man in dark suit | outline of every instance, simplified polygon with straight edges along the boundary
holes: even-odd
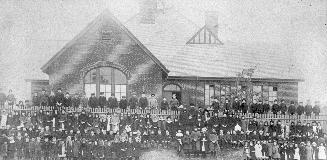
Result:
[[[284,101],[282,98],[280,106],[281,112],[281,114],[285,115],[287,111],[287,107],[285,103],[285,99]]]
[[[232,108],[234,111],[241,112],[240,107],[240,103],[238,97],[236,97],[235,96],[234,101],[232,105],[233,107]]]
[[[98,105],[98,101],[96,97],[95,98],[95,93],[92,93],[90,98],[89,99],[88,103],[89,107],[94,108],[96,108]]]
[[[214,97],[214,99],[211,106],[212,106],[212,109],[216,112],[220,111],[219,110],[219,105],[218,98],[216,97]]]
[[[39,98],[40,99],[37,92],[35,92],[32,98],[33,107],[34,106],[39,106],[40,104]]]
[[[138,105],[138,100],[135,93],[132,93],[132,97],[130,97],[129,102],[130,109],[136,109],[136,108]]]
[[[112,92],[111,97],[108,98],[108,107],[114,109],[118,107],[118,102],[116,96],[115,98],[115,93],[114,95]]]
[[[312,106],[310,100],[307,100],[307,105],[306,103],[305,110],[306,116],[311,116],[312,110]]]
[[[275,98],[274,103],[272,107],[272,111],[275,115],[276,114],[280,111],[280,108],[278,104],[277,105],[277,101]]]
[[[315,115],[315,116],[319,116],[320,112],[320,108],[319,101],[317,101],[316,100],[315,105],[312,110]]]
[[[62,92],[61,88],[59,88],[58,87],[57,92],[55,96],[55,100],[56,106],[61,107],[63,105],[64,99],[64,94]]]
[[[122,98],[119,103],[119,108],[123,109],[127,109],[128,102],[127,101],[126,96],[122,96]]]
[[[297,108],[297,112],[298,116],[300,116],[304,113],[304,109],[303,102],[299,102],[299,104]]]
[[[67,108],[67,107],[71,107],[72,102],[71,104],[71,98],[69,93],[67,92],[66,92],[63,103],[63,106]]]
[[[144,109],[148,107],[148,100],[145,94],[146,93],[142,93],[141,98],[139,100],[139,108],[140,106],[143,110]]]
[[[45,89],[42,89],[42,92],[40,96],[40,104],[38,105],[44,106],[48,106],[48,103],[49,97],[46,93]]]
[[[294,115],[296,111],[296,108],[294,104],[294,101],[291,101],[291,103],[288,109],[288,111],[290,115]]]
[[[100,92],[100,96],[98,102],[99,102],[99,106],[102,108],[107,105],[107,101],[105,95],[104,97],[104,92]]]

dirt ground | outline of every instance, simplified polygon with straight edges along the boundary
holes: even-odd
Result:
[[[194,160],[242,160],[242,150],[223,150],[217,158],[212,158],[208,157],[204,159],[205,158],[191,158],[179,157],[174,151],[170,150],[151,150],[153,151],[146,152],[139,158],[142,160],[191,160],[189,159]]]

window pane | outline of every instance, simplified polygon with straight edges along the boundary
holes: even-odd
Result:
[[[209,105],[210,99],[209,101],[210,94],[209,89],[209,85],[207,84],[205,84],[205,105]]]
[[[115,85],[115,92],[121,92],[121,88],[120,85]]]
[[[87,97],[90,97],[91,95],[91,93],[96,93],[96,84],[85,84],[85,93]]]
[[[111,76],[111,72],[112,68],[108,67],[103,67],[101,68],[100,69],[100,75]]]
[[[111,80],[111,76],[104,75],[100,75],[100,83],[105,84],[111,84],[112,83]]]
[[[124,84],[128,83],[126,82],[126,78],[125,74],[120,71],[116,69],[114,71],[115,84]]]
[[[94,69],[90,71],[86,74],[85,79],[85,83],[96,83],[96,69]]]
[[[126,86],[127,85],[120,85],[121,89],[121,92],[124,92],[126,94],[127,91]],[[125,96],[126,96],[126,95],[125,94]]]

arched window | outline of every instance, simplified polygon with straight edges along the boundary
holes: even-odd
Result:
[[[109,67],[100,67],[102,68],[97,68],[92,70],[87,73],[84,80],[85,84],[84,84],[86,96],[90,97],[92,93],[95,93],[97,97],[98,96],[100,95],[100,92],[104,92],[105,97],[109,98],[112,95],[110,94],[114,94],[118,101],[119,100],[120,100],[122,96],[126,96],[127,88],[127,81],[126,76],[124,73],[117,69]]]
[[[167,99],[168,101],[172,99],[172,95],[175,94],[176,94],[176,98],[181,102],[181,89],[178,85],[172,84],[168,84],[170,85],[166,85],[163,90],[163,97]]]

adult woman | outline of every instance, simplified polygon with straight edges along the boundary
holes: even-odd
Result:
[[[322,142],[318,148],[318,159],[321,160],[326,160],[327,158],[326,153],[326,149],[323,143]]]
[[[272,158],[276,160],[279,160],[281,158],[280,153],[279,144],[278,146],[277,141],[274,141],[272,149]]]
[[[300,150],[298,146],[298,144],[295,144],[294,149],[294,160],[300,160],[300,152],[299,154]]]
[[[313,155],[312,157],[313,151],[313,149],[311,145],[310,141],[308,141],[306,147],[306,160],[313,160]]]

